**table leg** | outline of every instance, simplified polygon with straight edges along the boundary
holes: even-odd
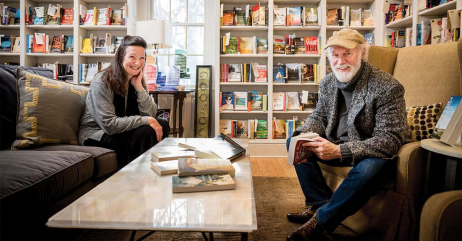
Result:
[[[241,233],[241,241],[247,241],[248,239],[248,233]]]
[[[451,158],[447,158],[446,170],[445,181],[444,189],[445,191],[454,190],[455,188],[456,175],[457,165],[457,160]]]
[[[210,241],[213,241],[214,240],[213,233],[214,232],[209,232],[210,237]]]
[[[202,232],[202,235],[205,240],[206,241],[208,241],[209,240],[206,235],[205,232]]]
[[[429,196],[429,178],[430,174],[431,158],[431,153],[432,152],[428,151],[428,155],[427,159],[425,175],[424,188],[424,200],[426,200]]]
[[[179,137],[181,138],[183,135],[183,131],[184,131],[182,123],[182,113],[184,100],[186,96],[186,94],[180,93],[179,96]]]
[[[159,105],[158,98],[158,94],[152,94],[155,102],[158,107]]]
[[[141,237],[138,239],[137,240],[137,241],[141,241],[145,239],[157,231],[149,231],[149,232],[145,234]],[[133,230],[131,236],[130,241],[134,241],[135,236],[136,232],[137,231]]]
[[[174,94],[173,109],[172,118],[173,116],[173,131],[176,132],[176,117],[177,107],[178,99],[178,95]],[[176,133],[176,137],[178,137],[178,133]],[[181,116],[181,113],[180,114]],[[181,126],[181,123],[180,124]]]

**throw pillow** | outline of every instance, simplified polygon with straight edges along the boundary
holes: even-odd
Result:
[[[412,135],[412,141],[419,141],[430,138],[434,130],[434,128],[437,123],[442,111],[442,103],[434,103],[436,104],[428,105],[411,107],[408,111],[407,116],[408,122]]]
[[[77,135],[80,119],[84,111],[86,96],[88,92],[87,88],[80,86],[76,86],[60,81],[50,79],[24,71],[20,66],[17,73],[18,112],[16,130],[16,139],[13,144],[13,149],[23,149],[32,146],[36,146],[46,144],[56,144],[61,143],[78,145]]]
[[[16,122],[18,105],[17,98],[16,75],[18,66],[8,65],[0,65],[0,150],[11,149],[11,146],[14,141],[16,137]],[[53,74],[53,70],[35,67],[21,67],[29,72],[40,75],[46,77],[52,78]]]

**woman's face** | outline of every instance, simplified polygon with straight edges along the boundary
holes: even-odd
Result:
[[[129,78],[139,74],[144,66],[145,62],[145,50],[143,47],[137,46],[129,46],[126,48],[126,52],[123,58],[123,66],[128,75]]]

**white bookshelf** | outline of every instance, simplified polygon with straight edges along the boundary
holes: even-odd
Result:
[[[74,53],[50,53],[46,54],[40,53],[26,53],[26,44],[21,44],[21,48],[20,53],[2,53],[2,62],[17,62],[24,66],[35,66],[39,63],[53,63],[57,61],[63,64],[72,64],[74,69],[74,83],[78,84],[79,75],[78,64],[84,63],[103,62],[110,62],[115,54],[80,54],[80,36],[87,37],[92,33],[96,36],[103,36],[107,33],[120,37],[134,33],[136,6],[136,0],[18,0],[10,1],[6,0],[4,4],[21,9],[21,13],[20,25],[6,26],[0,25],[0,33],[5,34],[19,36],[21,43],[26,43],[26,35],[37,33],[45,33],[51,37],[58,35],[74,35]],[[49,4],[59,4],[66,8],[74,8],[74,20],[73,25],[25,25],[25,7],[27,2],[32,6],[45,6]],[[128,18],[126,26],[111,25],[107,26],[79,25],[80,5],[85,5],[88,9],[93,7],[102,8],[110,6],[114,9],[120,9],[124,3],[128,4]]]

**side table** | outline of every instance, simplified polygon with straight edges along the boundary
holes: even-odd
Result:
[[[444,191],[454,190],[456,185],[456,181],[457,163],[462,161],[462,148],[454,147],[446,144],[436,139],[426,139],[421,141],[421,147],[429,151],[426,167],[425,182],[425,198],[428,198],[429,177],[430,177],[432,171],[434,171],[431,167],[431,161],[446,161],[446,166],[444,178]],[[432,156],[437,157],[432,160]],[[438,153],[440,155],[434,155]]]
[[[153,91],[149,91],[149,94],[153,96],[154,99],[156,104],[158,104],[158,95],[161,94],[166,94],[173,95],[174,99],[173,100],[173,109],[171,113],[171,115],[173,123],[173,128],[171,128],[170,134],[176,135],[176,136],[181,138],[183,136],[183,132],[184,130],[182,124],[182,114],[184,99],[185,99],[187,94],[193,92],[193,90],[173,91],[165,91],[155,90]],[[179,127],[177,130],[176,125],[176,116],[177,108],[179,105]]]

